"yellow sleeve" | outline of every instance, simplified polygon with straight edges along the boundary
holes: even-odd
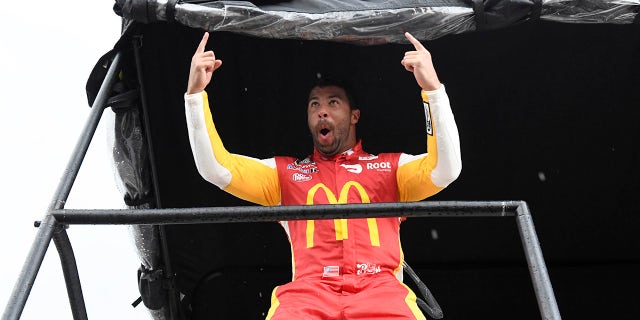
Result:
[[[274,158],[266,159],[258,159],[228,152],[224,146],[215,126],[209,106],[206,92],[185,96],[185,105],[190,142],[198,171],[205,179],[227,192],[241,199],[262,205],[276,205],[280,203],[280,187]]]
[[[396,177],[398,186],[400,201],[419,201],[439,192],[456,179],[460,174],[462,166],[458,131],[444,86],[443,84],[436,91],[422,91],[422,98],[425,111],[427,138],[427,153],[417,155],[401,154]]]

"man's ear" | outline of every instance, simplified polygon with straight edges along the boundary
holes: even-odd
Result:
[[[357,124],[359,120],[360,116],[360,110],[358,109],[355,109],[351,110],[351,124]]]

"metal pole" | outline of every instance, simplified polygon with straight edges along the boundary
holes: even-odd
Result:
[[[54,228],[55,229],[57,224],[53,216],[47,215],[40,223],[38,231],[29,253],[14,287],[2,317],[3,320],[10,320],[19,319],[34,283],[36,275],[41,265],[50,242]]]
[[[75,147],[70,160],[64,172],[62,180],[55,193],[54,201],[50,204],[50,209],[59,209],[63,208],[79,171],[83,160],[86,154],[103,112],[113,84],[117,78],[117,74],[120,61],[120,53],[117,53],[112,62],[92,106],[90,115],[83,130],[80,138]]]
[[[531,277],[533,285],[542,319],[549,319],[560,320],[561,318],[550,280],[532,219],[527,204],[523,201],[517,209],[516,219]]]
[[[108,224],[112,225],[123,224],[170,224],[203,223],[260,222],[291,220],[350,218],[379,217],[460,217],[464,216],[483,217],[499,217],[514,216],[520,202],[515,201],[465,202],[450,201],[448,202],[435,201],[427,202],[383,203],[351,204],[300,206],[275,206],[271,207],[251,206],[226,207],[179,208],[157,209],[69,209],[52,211],[58,221],[70,224]]]
[[[54,231],[53,239],[59,254],[66,285],[73,317],[74,320],[86,320],[88,319],[78,272],[74,254],[71,244],[65,229],[64,228],[60,228]]]
[[[120,52],[114,58],[93,104],[91,112],[66,168],[45,216],[40,225],[34,241],[9,299],[2,319],[19,319],[27,300],[53,235],[53,231],[60,225],[53,217],[51,211],[63,208],[87,151],[104,109],[112,85],[115,80],[120,58]]]
[[[142,109],[142,117],[144,125],[146,141],[149,154],[151,174],[157,209],[162,207],[156,167],[155,154],[153,144],[151,137],[151,128],[147,103],[146,94],[145,83],[143,78],[142,61],[140,53],[141,37],[138,37],[132,40],[137,73],[138,71],[138,83],[140,87],[140,97]],[[163,276],[168,279],[169,289],[169,313],[172,319],[178,319],[178,295],[175,289],[173,281],[173,273],[169,253],[167,236],[163,225],[158,225],[159,238],[164,268]]]

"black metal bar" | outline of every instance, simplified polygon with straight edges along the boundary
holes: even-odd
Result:
[[[146,97],[145,82],[143,78],[142,65],[142,61],[140,53],[141,38],[139,37],[132,40],[137,73],[138,83],[140,87],[140,97],[142,109],[142,116],[149,157],[149,163],[151,171],[152,181],[156,204],[157,209],[162,207],[158,180],[154,148],[151,136],[151,129],[147,101]],[[173,284],[173,275],[169,253],[167,236],[163,225],[157,225],[159,233],[160,248],[164,266],[164,271],[163,275],[169,280],[169,312],[172,319],[178,319],[178,294]]]
[[[54,210],[53,214],[59,222],[71,224],[171,224],[214,223],[245,222],[260,222],[290,220],[376,217],[392,217],[396,216],[413,217],[458,217],[462,216],[481,217],[494,217],[515,216],[516,210],[521,203],[517,201],[500,201],[482,202],[434,201],[427,202],[383,203],[295,206],[276,206],[272,207],[250,206],[228,207],[177,208],[169,209],[76,209]]]
[[[74,320],[87,320],[88,318],[77,267],[73,250],[65,228],[60,228],[54,232],[53,239],[59,254],[67,288],[68,295],[73,317]]]
[[[560,320],[561,318],[551,283],[545,263],[532,219],[526,202],[522,202],[517,209],[516,220],[520,234],[533,285],[542,319],[549,319]]]
[[[2,319],[19,319],[35,281],[38,272],[52,238],[54,230],[59,227],[59,223],[51,216],[51,211],[63,208],[87,151],[103,111],[111,87],[116,78],[116,72],[120,59],[119,53],[114,58],[93,104],[91,112],[66,168],[45,216],[40,225],[34,241],[6,306]]]

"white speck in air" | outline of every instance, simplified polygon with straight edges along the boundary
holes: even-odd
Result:
[[[316,73],[316,75],[317,79],[321,79],[322,77],[321,73],[317,72],[319,73]]]
[[[439,236],[437,230],[435,229],[431,229],[430,234],[431,232],[431,236],[433,240],[438,240]]]
[[[546,180],[546,174],[545,176],[544,172],[538,172],[538,177],[541,182],[545,182]]]

